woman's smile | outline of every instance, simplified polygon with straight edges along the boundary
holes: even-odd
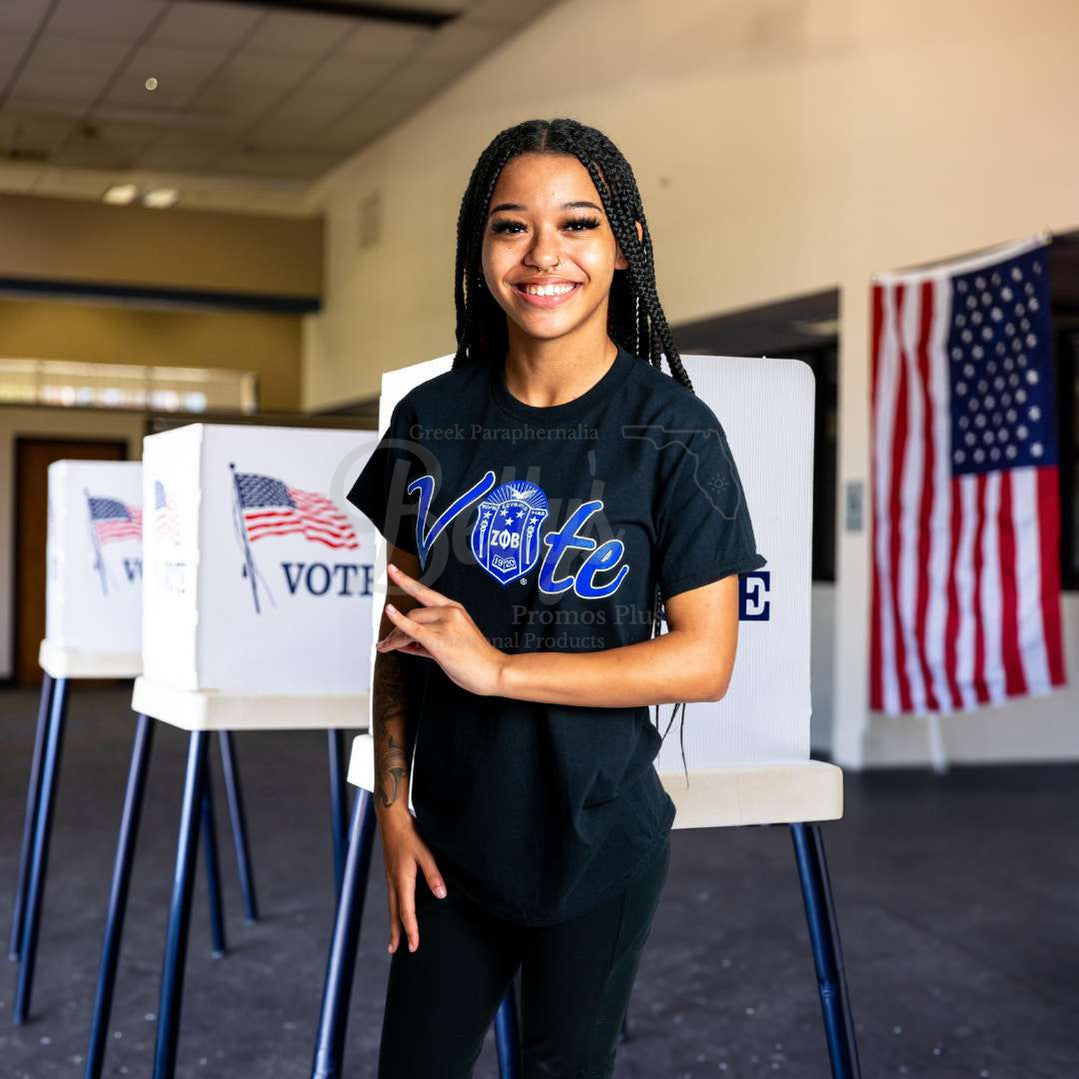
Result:
[[[536,292],[528,292],[530,288],[535,289],[540,287],[529,283],[515,284],[513,288],[514,294],[529,305],[544,308],[549,308],[558,306],[565,302],[579,290],[580,282],[569,283],[563,282],[542,286],[542,291]]]

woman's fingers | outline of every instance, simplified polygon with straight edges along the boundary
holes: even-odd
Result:
[[[390,939],[388,949],[390,953],[395,952],[399,941],[399,931],[400,927],[398,913],[398,907],[395,887],[388,879],[388,898],[390,933]]]
[[[409,951],[415,952],[419,944],[419,938],[418,925],[415,913],[415,877],[402,876],[398,882],[398,900],[401,917],[400,919],[408,939]]]

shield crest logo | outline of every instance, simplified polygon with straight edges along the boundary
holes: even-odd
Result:
[[[471,549],[478,563],[501,584],[506,584],[530,572],[540,559],[540,527],[548,512],[548,498],[537,485],[528,481],[513,481],[496,487],[478,507],[478,516],[470,536]]]

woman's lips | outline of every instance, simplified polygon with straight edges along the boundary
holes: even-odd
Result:
[[[574,283],[573,288],[561,295],[532,295],[514,285],[512,290],[527,303],[538,307],[547,308],[554,307],[559,305],[574,295],[580,286],[580,282]]]

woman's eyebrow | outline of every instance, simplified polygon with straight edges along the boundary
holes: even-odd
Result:
[[[590,201],[583,200],[563,203],[561,208],[565,210],[580,208],[590,208],[598,211],[603,212],[601,207]],[[491,208],[488,215],[489,216],[499,211],[523,211],[528,208],[522,204],[512,203],[501,203]]]

